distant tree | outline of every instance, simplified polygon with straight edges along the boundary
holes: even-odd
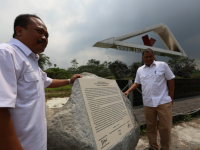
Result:
[[[196,73],[200,74],[200,69],[197,69],[193,72]]]
[[[64,69],[54,68],[50,68],[44,71],[46,72],[48,77],[56,79],[67,79],[72,77],[72,74],[68,71]]]
[[[55,69],[57,65],[55,63],[54,65]]]
[[[196,78],[200,79],[200,70],[198,69],[196,69],[193,74],[192,77],[192,78]]]
[[[52,64],[49,59],[51,59],[49,57],[44,54],[39,54],[39,58],[40,57],[38,61],[38,64],[41,69],[44,70],[45,65],[46,66],[50,66],[48,67],[52,66]]]
[[[112,74],[110,70],[108,68],[109,64],[111,64],[111,62],[104,61],[101,65],[100,60],[92,59],[88,60],[88,61],[87,65],[82,66],[78,67],[78,71],[81,72],[87,72],[95,74],[98,76],[103,77],[111,76]]]
[[[90,72],[91,69],[90,68],[88,65],[81,65],[83,66],[79,66],[77,69],[77,73],[88,72]],[[68,70],[70,69],[69,67]]]
[[[170,58],[170,61],[169,59],[168,64],[172,70],[174,74],[180,76],[180,77],[191,78],[194,71],[195,71],[195,67],[197,66],[195,61],[194,59],[190,59],[187,57],[183,57],[179,58]]]
[[[98,68],[99,70],[100,62],[101,61],[94,59],[90,59],[92,60],[88,60],[87,66],[90,67],[88,69],[90,70],[87,70],[91,73],[95,73]]]
[[[108,66],[113,62],[109,62],[105,61],[104,62],[103,61],[104,67],[108,68]]]
[[[91,59],[90,61],[89,59],[87,65],[92,66],[98,66],[100,63],[100,61],[95,59]]]
[[[74,68],[70,67],[66,70],[72,73],[73,75],[74,71]]]
[[[76,70],[76,74],[77,73],[87,72],[95,74],[98,76],[103,77],[111,76],[112,74],[108,68],[108,65],[112,63],[110,62],[105,61],[101,64],[99,60],[94,59],[90,59],[90,61],[89,59],[87,65],[82,65],[78,67],[79,66],[72,65],[72,67],[68,68],[67,71],[72,72],[70,73],[74,74]],[[77,62],[78,61],[74,61],[74,58],[71,62],[71,63],[76,64]]]
[[[72,63],[72,67],[71,68],[73,69],[73,73],[76,73],[78,66],[77,65],[78,63],[76,59],[74,59],[70,62]]]
[[[137,64],[139,67],[142,66],[142,62],[135,62],[131,65],[127,67],[131,70],[134,64]]]
[[[168,65],[172,68],[177,64],[179,64],[181,66],[187,66],[187,65],[191,66],[195,68],[197,66],[195,60],[196,59],[189,59],[189,57],[183,57],[179,58],[170,58],[169,62],[168,60]]]

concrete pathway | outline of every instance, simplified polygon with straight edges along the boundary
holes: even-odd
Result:
[[[173,106],[172,108],[172,112],[174,119],[176,116],[190,114],[193,112],[198,111],[200,110],[200,96],[193,96],[195,97],[191,97],[179,99],[174,100]],[[137,106],[133,107],[133,108],[137,119],[140,124],[141,125],[146,124],[143,108],[143,106]]]

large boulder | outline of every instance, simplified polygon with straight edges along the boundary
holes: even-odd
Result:
[[[69,99],[65,105],[61,108],[48,120],[47,125],[47,144],[48,150],[97,150],[97,147],[88,115],[83,97],[80,86],[79,80],[76,80],[74,84],[72,89],[72,93]],[[124,101],[133,124],[133,129],[125,135],[125,136],[108,148],[108,150],[134,150],[138,142],[140,134],[140,128],[135,116],[134,115],[134,111],[129,100],[125,95],[121,92],[122,97]],[[83,78],[96,78],[94,79],[101,78],[93,74],[87,73],[82,73]]]

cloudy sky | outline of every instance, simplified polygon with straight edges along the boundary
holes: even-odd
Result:
[[[13,23],[16,16],[25,13],[30,13],[38,15],[44,22],[48,29],[49,35],[49,43],[44,53],[49,56],[51,62],[61,68],[66,68],[71,67],[71,60],[76,58],[79,64],[77,65],[85,65],[89,59],[96,59],[102,61],[111,61],[120,60],[131,66],[133,62],[141,61],[141,54],[130,52],[118,51],[114,49],[107,49],[92,47],[96,42],[109,38],[117,36],[161,23],[166,24],[188,56],[189,58],[197,60],[196,61],[200,69],[200,0],[41,0],[0,0],[1,3],[0,8],[0,43],[8,42],[11,38],[13,33]],[[155,47],[166,48],[159,38],[155,33],[149,33],[148,36],[156,39]],[[144,45],[141,36],[129,40],[129,42]],[[169,58],[161,57],[157,57],[157,60],[162,61],[167,61]]]

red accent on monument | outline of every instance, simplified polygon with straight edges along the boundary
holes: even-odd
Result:
[[[146,35],[142,37],[144,44],[144,45],[149,46],[151,46],[152,47],[156,41],[156,40],[152,38],[151,37],[150,41],[148,35]]]

